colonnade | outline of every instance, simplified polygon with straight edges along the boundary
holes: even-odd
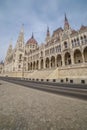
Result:
[[[36,61],[29,62],[28,65],[28,71],[32,70],[43,69],[49,69],[59,67],[63,67],[64,66],[78,64],[83,63],[87,63],[87,45],[83,50],[82,52],[80,49],[75,49],[75,50],[70,52],[68,51],[64,53],[60,54],[55,55],[57,56],[53,55],[49,57],[44,58],[36,60]]]

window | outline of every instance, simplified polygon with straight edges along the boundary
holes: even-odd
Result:
[[[15,71],[15,67],[14,66],[13,71]]]
[[[85,84],[85,80],[81,80],[81,83],[84,84]]]
[[[54,53],[55,51],[55,49],[53,48],[50,49],[50,54]]]
[[[79,38],[77,38],[77,45],[81,44],[79,42]]]
[[[21,68],[21,65],[19,65],[18,68]]]
[[[73,83],[73,80],[70,80],[70,83]]]
[[[61,82],[63,82],[63,79],[61,79]]]
[[[56,82],[56,79],[53,79],[53,82]]]
[[[50,79],[45,80],[48,82],[49,80]]]
[[[84,41],[87,42],[87,38],[85,34],[84,37]]]
[[[66,82],[68,82],[68,78],[66,78]]]
[[[24,57],[24,61],[26,61],[26,57]]]
[[[80,39],[81,37],[81,42],[83,45],[83,37],[81,35]]]
[[[20,60],[22,60],[22,54],[20,54],[19,57]]]
[[[72,39],[71,44],[72,42],[72,47],[74,47],[74,41]]]
[[[41,50],[41,58],[43,56],[43,52]]]
[[[43,81],[43,79],[40,80]]]
[[[68,46],[67,47],[67,42],[64,42],[64,47],[67,48]]]
[[[74,39],[74,44],[76,47],[76,39]]]
[[[78,60],[78,64],[79,63],[82,61]]]

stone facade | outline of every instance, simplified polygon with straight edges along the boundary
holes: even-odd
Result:
[[[0,64],[0,76],[3,72],[4,63],[2,61]]]
[[[44,77],[45,79],[48,78],[53,79],[55,76],[55,79],[64,78],[68,77],[69,78],[80,78],[87,79],[87,27],[82,25],[80,29],[77,31],[71,28],[67,18],[65,14],[64,24],[64,28],[59,28],[54,31],[53,32],[52,37],[50,34],[49,28],[47,28],[47,32],[46,36],[45,43],[39,45],[35,39],[33,33],[32,36],[26,43],[25,45],[24,40],[24,33],[23,26],[19,34],[18,39],[16,45],[14,49],[12,49],[12,45],[9,46],[5,60],[4,71],[4,75],[12,76],[17,77],[15,76],[21,77],[25,77],[29,78],[31,77],[36,79],[36,77],[40,79]],[[40,77],[39,71],[40,73],[44,73],[46,70],[48,74],[49,72],[49,75]],[[36,76],[35,74],[36,71]]]

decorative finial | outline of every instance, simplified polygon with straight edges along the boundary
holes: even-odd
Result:
[[[32,33],[32,38],[31,36],[32,40],[34,38],[33,31]]]
[[[24,24],[22,24],[21,31],[22,32],[24,32]]]
[[[47,35],[49,38],[50,34],[49,27],[47,25]]]
[[[65,21],[67,21],[66,12],[65,14]]]
[[[68,19],[67,18],[66,13],[65,13],[64,26],[64,30],[68,30],[70,26],[69,25]]]

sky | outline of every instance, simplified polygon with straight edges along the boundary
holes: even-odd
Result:
[[[71,28],[78,30],[81,26],[82,25],[83,25],[87,26],[87,0],[0,0],[0,61],[5,59],[6,54],[9,44],[12,43],[14,49],[22,24],[24,24],[24,34],[25,44],[30,37],[31,37],[33,31],[34,36],[38,43],[39,44],[44,43],[46,35],[47,27],[48,25],[52,36],[53,31],[60,27],[62,27],[63,29],[64,23],[64,15],[66,12],[66,15],[70,24]]]

